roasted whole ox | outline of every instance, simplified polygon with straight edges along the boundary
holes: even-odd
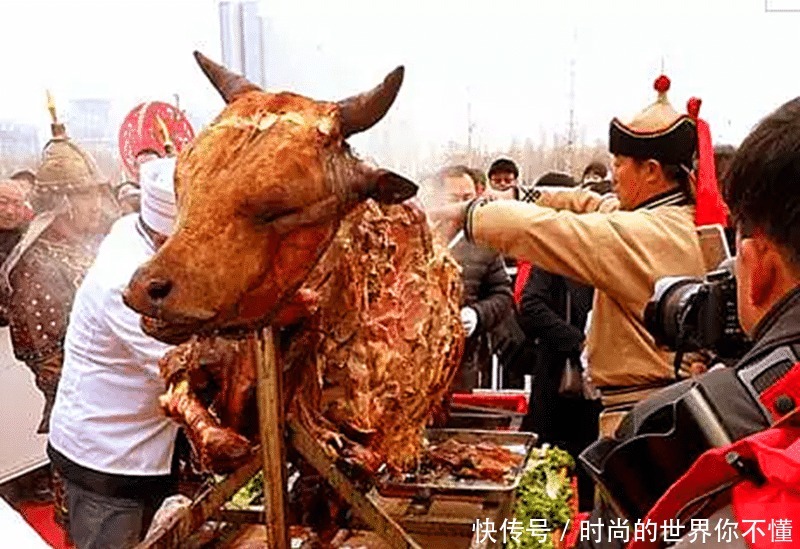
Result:
[[[134,275],[124,296],[127,304],[142,314],[145,331],[164,341],[182,344],[162,361],[162,370],[170,388],[162,401],[167,413],[185,424],[204,466],[215,471],[230,469],[246,457],[257,420],[253,406],[255,380],[252,353],[255,345],[243,335],[267,324],[284,326],[281,360],[286,376],[288,413],[309,429],[332,456],[345,458],[372,472],[384,462],[395,471],[413,467],[419,460],[422,430],[432,408],[440,402],[460,361],[464,335],[459,322],[460,278],[457,266],[432,236],[423,212],[409,201],[417,186],[393,172],[368,165],[353,155],[344,139],[377,123],[392,105],[402,81],[403,69],[396,69],[373,91],[338,102],[321,102],[290,93],[269,93],[196,53],[200,65],[229,105],[179,156],[175,174],[179,213],[174,233],[151,260]]]

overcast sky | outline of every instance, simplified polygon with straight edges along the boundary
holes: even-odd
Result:
[[[413,141],[420,150],[452,140],[466,142],[468,102],[478,142],[496,149],[512,142],[567,131],[570,101],[570,59],[575,59],[575,120],[588,141],[606,138],[608,121],[614,116],[629,117],[654,99],[652,83],[663,65],[674,84],[669,97],[679,111],[693,94],[703,99],[702,115],[710,122],[716,142],[738,143],[757,120],[786,100],[800,95],[800,74],[796,60],[800,45],[800,4],[797,12],[767,13],[764,0],[265,0],[261,4],[267,35],[267,78],[270,85],[325,99],[342,97],[373,86],[398,63],[406,66],[406,83],[382,134],[391,133],[391,143]],[[128,0],[88,1],[0,0],[0,73],[4,75],[0,118],[32,122],[47,128],[44,89],[50,87],[61,104],[78,97],[109,97],[121,113],[143,100],[169,100],[179,92],[182,106],[209,116],[221,109],[221,102],[196,67],[190,53],[196,48],[220,60],[218,0]],[[785,9],[800,3],[793,0],[766,0]]]

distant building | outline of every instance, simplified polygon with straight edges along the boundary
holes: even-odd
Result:
[[[251,0],[220,1],[219,10],[222,52],[222,61],[226,67],[245,76],[251,81],[263,87],[267,84],[265,79],[264,22],[259,13],[259,2]]]
[[[69,116],[67,123],[67,134],[78,143],[89,146],[114,146],[116,141],[118,128],[111,123],[111,113],[112,105],[109,99],[78,99],[70,102]]]
[[[39,152],[39,143],[38,132],[36,126],[5,121],[0,121],[0,155],[5,156],[14,156],[37,155]]]
[[[40,152],[40,143],[36,126],[6,121],[0,121],[0,176],[7,176],[17,169],[34,167]]]

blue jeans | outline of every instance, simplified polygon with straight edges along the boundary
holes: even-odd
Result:
[[[69,532],[73,542],[78,549],[127,549],[135,546],[143,539],[155,513],[161,502],[152,500],[141,500],[106,496],[83,488],[75,483],[65,480],[69,523]]]

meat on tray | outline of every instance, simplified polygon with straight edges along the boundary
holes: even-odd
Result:
[[[478,443],[466,443],[450,438],[444,442],[430,446],[426,452],[425,456],[433,465],[446,469],[456,477],[496,481],[501,482],[514,469],[522,464],[524,457],[496,444],[484,442]]]

